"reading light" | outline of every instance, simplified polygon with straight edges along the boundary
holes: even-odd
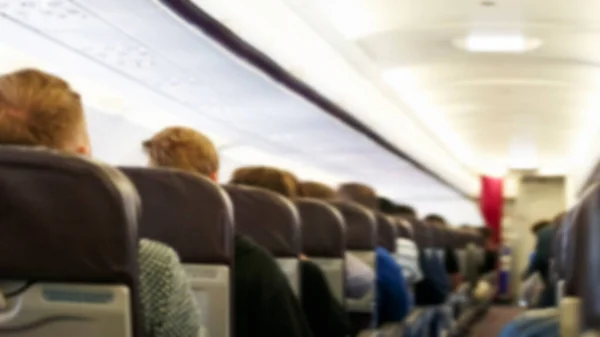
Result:
[[[453,42],[455,46],[470,52],[483,53],[523,53],[538,48],[542,43],[540,39],[527,37],[522,35],[488,35],[472,34],[466,37],[458,39]]]

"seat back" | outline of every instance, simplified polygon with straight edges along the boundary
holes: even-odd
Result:
[[[344,219],[346,226],[346,248],[348,252],[353,254],[375,270],[376,268],[376,255],[375,251],[377,243],[377,223],[374,213],[363,207],[357,204],[343,201],[331,201],[331,204],[340,211]],[[375,294],[376,286],[374,282],[372,290],[367,293],[362,299],[358,300],[349,299],[346,303],[349,311],[361,313],[373,314],[375,307]]]
[[[141,311],[139,296],[137,254],[138,250],[137,227],[139,199],[133,185],[117,170],[82,158],[44,150],[15,147],[0,147],[0,297],[4,300],[0,309],[0,335],[25,337],[50,336],[113,336],[118,337],[143,336]]]
[[[301,218],[302,224],[302,250],[313,262],[319,266],[325,275],[329,285],[333,293],[340,303],[344,303],[346,233],[345,232],[345,224],[341,213],[335,208],[322,201],[310,199],[299,199],[295,203]]]
[[[233,185],[224,186],[233,203],[236,226],[236,232],[247,236],[272,253],[287,277],[294,292],[299,296],[300,292],[299,256],[301,252],[301,243],[300,220],[296,207],[287,199],[273,192],[258,188]]]
[[[391,218],[381,213],[377,212],[376,214],[377,226],[377,231],[378,245],[388,250],[392,254],[396,253],[397,249],[397,244],[396,240],[397,236],[397,230],[395,225]]]
[[[414,240],[414,236],[412,227],[409,221],[401,218],[395,218],[397,235],[398,237],[407,239]]]
[[[138,168],[121,168],[136,186],[142,201],[142,213],[139,229],[140,237],[161,242],[171,247],[177,252],[188,275],[193,292],[200,307],[201,321],[209,336],[222,337],[231,336],[232,289],[233,251],[233,211],[231,203],[225,193],[219,186],[204,178],[194,174],[173,170]]]
[[[412,227],[414,239],[416,243],[420,249],[424,249],[432,247],[434,245],[432,232],[428,226],[427,226],[421,221],[417,219],[412,219],[409,221]]]
[[[575,234],[575,255],[573,261],[574,267],[571,280],[567,280],[567,283],[571,282],[575,284],[575,295],[581,298],[581,331],[600,331],[600,307],[598,304],[600,300],[600,251],[598,248],[598,243],[600,239],[600,185],[596,184],[584,197],[580,203],[574,216]]]

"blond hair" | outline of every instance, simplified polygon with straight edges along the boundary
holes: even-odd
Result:
[[[233,184],[251,186],[266,189],[289,198],[295,198],[297,195],[297,187],[294,175],[287,171],[265,166],[255,166],[253,167],[245,167],[237,169],[233,174],[230,182]]]
[[[371,209],[376,209],[378,206],[378,202],[377,195],[374,189],[370,187],[363,184],[357,183],[347,183],[340,186],[338,190],[338,194],[341,199],[354,202]]]
[[[0,77],[0,144],[43,146],[55,149],[63,149],[78,139],[85,130],[85,118],[81,101],[79,94],[74,91],[67,82],[60,78],[38,70],[30,69],[24,69]]]
[[[318,182],[306,181],[299,184],[299,194],[303,197],[326,200],[336,199],[336,193],[333,189],[326,185]]]
[[[153,164],[160,167],[174,168],[207,176],[216,173],[219,169],[219,160],[216,148],[209,138],[199,132],[187,127],[178,127],[165,128],[150,139],[144,142],[143,146]]]

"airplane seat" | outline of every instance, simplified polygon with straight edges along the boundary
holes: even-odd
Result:
[[[234,228],[232,204],[223,189],[206,178],[194,174],[175,170],[140,168],[121,168],[137,188],[143,204],[139,230],[140,237],[162,242],[175,250],[178,254],[190,281],[191,286],[200,309],[202,324],[209,336],[222,337],[232,336],[232,318],[230,314],[233,310],[232,293],[233,285],[232,281],[234,253],[233,248],[233,238]]]
[[[414,236],[412,227],[410,223],[406,220],[399,218],[394,218],[396,225],[397,237],[412,240],[414,240]]]
[[[322,201],[309,199],[299,199],[295,203],[301,218],[302,224],[302,252],[307,255],[309,259],[319,266],[325,275],[329,285],[334,295],[341,303],[345,303],[344,297],[345,281],[345,267],[346,233],[345,224],[341,213],[335,208]]]
[[[455,239],[455,249],[459,266],[463,279],[466,279],[466,273],[467,265],[466,267],[467,262],[466,249],[468,244],[468,240],[467,235],[464,230],[456,230],[454,234],[455,236],[454,241]]]
[[[301,253],[301,238],[300,219],[297,209],[291,201],[273,192],[264,189],[246,186],[232,185],[225,185],[224,187],[233,203],[236,232],[248,237],[273,254],[278,264],[286,275],[295,294],[300,298],[300,280],[299,257]]]
[[[339,201],[330,201],[330,204],[336,208],[343,216],[346,227],[346,251],[353,254],[375,270],[376,268],[376,255],[375,251],[377,243],[377,223],[374,213],[366,208],[354,203]],[[376,285],[374,282],[372,290],[367,293],[363,298],[358,300],[350,299],[346,300],[346,306],[349,311],[354,330],[358,331],[368,329],[374,329],[376,321],[376,305],[375,301]]]
[[[396,227],[392,219],[382,213],[376,212],[377,230],[377,235],[378,245],[384,248],[393,254],[397,251],[397,246],[396,237],[398,236]]]
[[[572,260],[569,255],[565,257],[565,261],[575,261],[571,265],[571,270],[567,270],[565,289],[565,297],[561,303],[560,312],[560,327],[561,333],[577,333],[581,332],[588,335],[600,335],[600,307],[598,303],[600,296],[600,252],[597,247],[600,239],[600,183],[596,183],[586,191],[585,195],[571,218],[574,223],[574,237],[573,242],[565,254],[573,253]],[[569,301],[573,305],[579,303],[581,312],[577,309],[569,311]],[[572,290],[574,297],[569,297]],[[579,297],[579,302],[573,299]]]
[[[50,336],[122,337],[143,336],[143,320],[140,300],[137,232],[139,199],[134,187],[122,173],[112,168],[81,157],[47,150],[7,146],[0,148],[0,291],[0,335],[25,337]]]

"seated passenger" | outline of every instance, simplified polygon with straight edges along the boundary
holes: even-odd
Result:
[[[444,265],[447,273],[450,280],[451,286],[452,291],[456,290],[462,282],[462,277],[459,266],[458,259],[453,249],[446,247],[444,249]],[[437,227],[448,227],[445,219],[439,215],[435,214],[431,214],[426,216],[424,220],[426,224]]]
[[[345,297],[352,299],[361,299],[367,294],[372,287],[375,277],[373,270],[368,265],[351,253],[345,253],[346,264],[345,279]],[[304,197],[323,200],[332,200],[337,197],[335,191],[329,187],[323,184],[315,182],[303,182],[299,184],[298,193],[300,197]]]
[[[234,265],[235,323],[236,337],[257,336],[274,337],[278,336],[305,337],[312,336],[305,317],[285,275],[281,270],[271,254],[247,237],[236,234],[234,243],[235,255]],[[151,166],[178,169],[202,175],[216,182],[219,168],[219,158],[213,143],[204,135],[192,129],[184,127],[168,127],[143,144]]]
[[[307,260],[305,256],[300,255],[301,295],[302,305],[312,331],[315,337],[343,337],[348,335],[351,330],[349,319],[342,304],[338,302],[333,294],[321,269],[315,264]],[[296,198],[297,194],[297,178],[292,174],[285,171],[267,167],[245,167],[234,172],[231,182],[233,184],[251,186],[266,189],[291,199]]]
[[[23,70],[0,77],[0,145],[42,146],[48,148],[81,155],[90,155],[90,146],[86,123],[80,96],[62,79],[37,70]],[[153,337],[196,337],[201,329],[199,314],[190,285],[176,253],[170,248],[160,243],[148,240],[141,240],[139,247],[141,303],[143,310],[145,335]]]
[[[408,314],[412,308],[412,298],[405,280],[402,268],[385,248],[377,247],[376,252],[377,294],[376,298],[377,308],[377,317],[379,326],[388,323],[401,322]],[[377,196],[374,190],[367,186],[355,183],[350,183],[341,185],[338,191],[338,195],[344,200],[355,202],[372,210],[377,209]]]
[[[419,267],[422,273],[422,279],[414,285],[415,305],[438,305],[445,302],[450,291],[450,287],[448,277],[445,272],[445,266],[441,262],[434,259],[428,259],[427,255],[423,247],[418,247]],[[414,208],[406,205],[398,205],[395,209],[395,214],[401,218],[417,225],[417,213]],[[418,234],[417,231],[424,230],[422,226],[416,226],[412,228],[415,238]]]
[[[411,284],[418,282],[423,278],[422,272],[419,263],[419,251],[414,241],[404,237],[398,237],[396,241],[396,252],[393,254],[398,264],[403,268],[405,279]],[[398,215],[398,211],[404,211],[404,208],[398,210],[396,204],[385,198],[379,198],[379,209],[382,213],[393,216]],[[402,221],[406,221],[403,218]]]

